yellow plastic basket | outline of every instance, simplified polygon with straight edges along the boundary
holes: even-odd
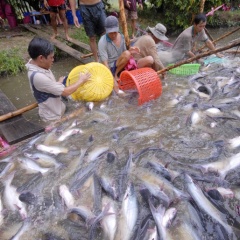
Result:
[[[91,74],[91,78],[87,82],[82,85],[72,94],[71,95],[74,100],[93,101],[99,101],[103,100],[108,97],[111,93],[113,89],[114,81],[113,76],[111,72],[107,67],[102,64],[96,62],[92,62],[87,64],[78,66],[76,67],[69,73],[66,84],[68,86],[74,83],[79,79],[79,75],[82,71],[82,73],[90,72]]]
[[[186,64],[182,65],[178,67],[174,68],[168,71],[171,72],[172,74],[183,75],[190,75],[195,74],[199,72],[199,69],[201,65],[199,64]],[[170,64],[167,66],[171,66],[174,64]]]

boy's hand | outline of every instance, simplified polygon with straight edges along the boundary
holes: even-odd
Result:
[[[84,83],[89,80],[91,80],[89,78],[91,77],[91,73],[87,72],[88,73],[80,73],[79,78],[79,82],[80,80],[83,84]]]

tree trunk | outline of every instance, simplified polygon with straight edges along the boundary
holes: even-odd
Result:
[[[203,13],[204,10],[205,0],[201,0],[200,4],[200,8],[199,12],[202,13]]]

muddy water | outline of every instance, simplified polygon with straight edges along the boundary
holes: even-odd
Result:
[[[49,154],[67,167],[58,169],[52,168],[42,176],[36,173],[28,173],[19,162],[19,157],[24,157],[24,153],[39,153],[34,144],[30,146],[28,140],[11,154],[14,158],[13,160],[16,172],[12,184],[18,188],[20,192],[28,191],[34,194],[37,200],[33,205],[28,205],[27,210],[30,221],[25,234],[19,239],[44,239],[44,234],[51,233],[64,239],[87,239],[89,234],[85,227],[84,222],[79,219],[69,220],[68,210],[64,204],[58,193],[59,186],[65,184],[71,189],[78,167],[79,157],[82,149],[87,149],[87,154],[98,147],[107,146],[115,155],[115,160],[111,163],[106,161],[107,157],[105,153],[99,160],[95,173],[100,176],[106,175],[116,180],[119,172],[125,165],[129,155],[129,151],[135,154],[148,147],[160,147],[165,151],[147,151],[138,158],[134,158],[134,164],[130,178],[134,184],[140,209],[146,207],[139,193],[141,186],[141,168],[145,166],[146,161],[153,160],[166,164],[172,163],[175,171],[181,172],[187,168],[179,164],[174,165],[174,159],[170,156],[175,156],[179,162],[186,164],[198,163],[198,160],[206,159],[215,154],[214,141],[230,139],[237,136],[237,130],[239,126],[239,120],[222,122],[215,128],[211,128],[208,120],[202,118],[197,126],[190,126],[189,119],[194,109],[187,107],[189,103],[207,103],[208,101],[197,96],[189,93],[188,81],[189,77],[176,75],[168,73],[166,79],[162,80],[163,90],[161,97],[153,101],[137,107],[138,94],[128,93],[128,97],[122,98],[113,95],[101,103],[96,103],[93,111],[88,111],[84,114],[66,122],[56,128],[51,132],[41,134],[41,138],[35,143],[68,148],[68,152],[56,156]],[[11,100],[17,109],[34,102],[25,73],[15,77],[1,79],[1,89]],[[239,58],[228,57],[224,65],[211,65],[206,71],[208,76],[207,81],[212,82],[218,76],[231,78],[231,74],[239,65]],[[0,232],[0,238],[6,240],[13,236],[21,226],[23,222],[18,213],[10,211],[5,217]],[[92,194],[92,181],[91,176],[79,190],[77,195],[74,191],[75,206],[85,206],[91,209],[94,201]],[[56,78],[67,74],[71,69],[79,63],[74,60],[66,59],[56,63],[53,68]],[[216,235],[213,221],[207,215],[203,215],[203,223],[207,233],[200,239],[218,239],[218,235]],[[62,142],[57,140],[64,130],[71,126],[73,122],[77,124],[76,128],[80,128],[83,133],[74,135]],[[228,212],[233,216],[234,220],[239,221],[239,217],[235,209],[238,205],[238,199],[227,199],[223,203]],[[186,192],[182,178],[177,178],[173,185]],[[35,110],[28,113],[26,117],[35,121],[39,121]],[[218,158],[223,160],[225,155],[230,156],[237,153],[237,149],[232,151],[225,151]],[[208,184],[199,184],[204,189],[215,187],[214,183]],[[73,102],[71,108],[83,107],[83,103]],[[81,168],[89,165],[85,156]],[[116,202],[118,213],[121,208],[121,202]],[[99,229],[97,239],[104,239]],[[237,178],[231,182],[230,188],[237,182]],[[114,130],[118,127],[123,127],[122,131]],[[226,114],[232,114],[229,110],[224,109]],[[226,212],[224,219],[230,221]],[[179,214],[178,219],[180,223],[183,218]],[[177,208],[177,204],[172,206]],[[216,35],[220,33],[216,31]]]

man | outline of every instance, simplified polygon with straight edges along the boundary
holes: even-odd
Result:
[[[136,20],[138,19],[137,10],[137,2],[139,7],[142,11],[143,7],[142,2],[141,0],[124,0],[124,4],[126,19],[130,18],[131,20],[132,36],[132,38],[135,38],[136,24]]]
[[[98,50],[101,63],[102,63],[111,70],[115,80],[114,89],[117,93],[118,91],[118,86],[117,82],[119,74],[125,67],[128,63],[131,64],[131,60],[129,63],[129,61],[131,58],[131,54],[134,52],[139,52],[137,48],[133,47],[130,48],[129,51],[126,49],[125,39],[123,35],[119,31],[119,24],[118,19],[114,16],[108,16],[105,22],[105,26],[106,34],[101,37],[98,44]],[[134,61],[133,64],[132,69],[136,68],[135,61],[132,59]]]
[[[59,16],[62,22],[67,40],[71,40],[71,39],[68,34],[68,24],[66,16],[66,7],[65,0],[44,0],[44,6],[49,10],[50,14],[51,24],[54,32],[52,37],[50,38],[54,39],[58,36],[57,25],[57,14],[59,14]]]
[[[98,56],[97,47],[96,36],[100,36],[104,34],[105,33],[105,29],[104,25],[106,17],[105,11],[104,9],[104,5],[101,0],[80,0],[80,13],[82,17],[83,21],[84,28],[87,35],[89,37],[90,47],[92,51],[95,61],[98,62]],[[69,1],[71,8],[75,26],[80,27],[77,16],[76,15],[76,0],[69,0]]]
[[[59,120],[63,115],[66,108],[65,104],[61,100],[61,96],[68,96],[77,90],[79,86],[85,83],[89,79],[90,75],[89,73],[81,74],[80,73],[79,80],[66,88],[63,84],[64,77],[60,77],[58,83],[56,80],[51,70],[50,69],[53,63],[54,59],[54,46],[47,40],[43,38],[35,37],[31,41],[28,47],[28,52],[31,58],[26,65],[28,72],[28,76],[30,84],[33,94],[36,99],[38,103],[39,110],[39,114],[42,120],[45,121]]]
[[[136,41],[133,46],[139,48],[140,50],[140,54],[133,54],[134,58],[137,62],[137,67],[139,68],[146,67],[150,67],[157,71],[164,68],[164,67],[158,56],[156,45],[157,44],[162,41],[168,40],[169,39],[165,36],[166,32],[166,27],[160,23],[158,23],[154,28],[148,27],[147,31],[149,33],[140,37]]]
[[[178,61],[196,56],[196,46],[197,42],[201,42],[205,43],[207,47],[211,50],[215,50],[215,48],[211,40],[210,41],[208,37],[206,34],[204,29],[206,25],[206,16],[202,13],[195,16],[193,25],[186,29],[179,35],[174,44],[170,52],[164,52],[162,51],[158,52],[160,58],[163,62],[165,64],[173,63]],[[216,56],[220,57],[224,56],[221,54],[217,53]]]

